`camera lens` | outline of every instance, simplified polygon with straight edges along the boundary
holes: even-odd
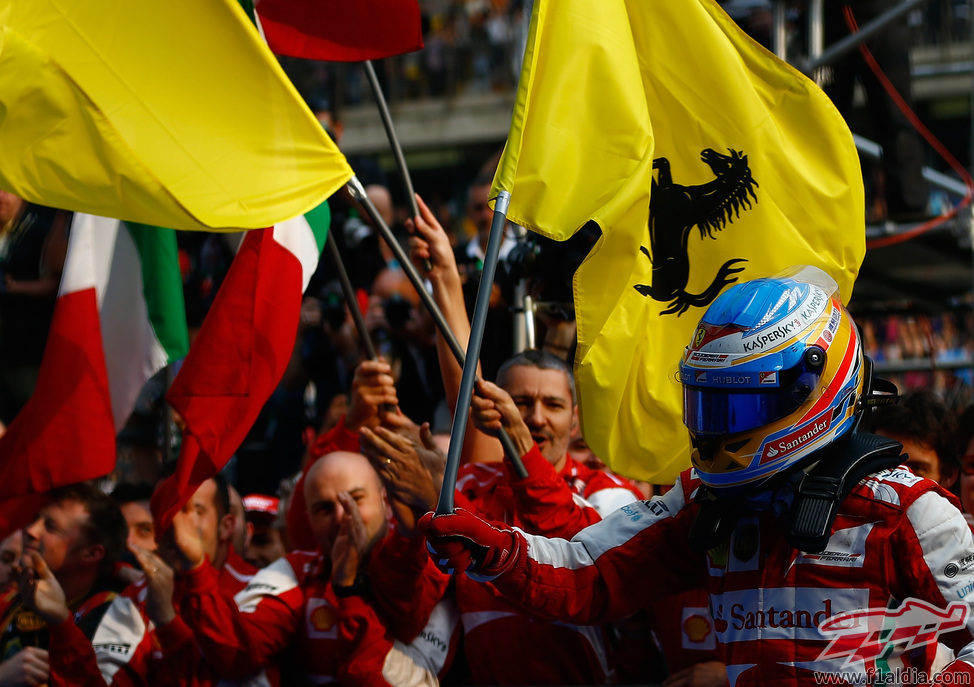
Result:
[[[383,309],[387,322],[392,329],[401,329],[406,323],[409,320],[412,306],[409,302],[401,298],[391,298],[383,301]]]

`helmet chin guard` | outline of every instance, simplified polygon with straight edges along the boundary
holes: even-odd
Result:
[[[684,421],[690,433],[693,449],[691,461],[701,480],[720,498],[749,492],[775,476],[806,463],[812,455],[852,431],[863,406],[865,363],[858,333],[837,292],[835,282],[818,268],[803,267],[769,278],[759,279],[732,286],[715,300],[706,311],[685,350],[679,369],[684,391]]]

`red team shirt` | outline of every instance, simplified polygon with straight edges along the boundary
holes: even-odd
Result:
[[[220,684],[221,680],[208,664],[203,661],[191,631],[182,614],[163,627],[157,627],[149,620],[145,605],[148,592],[144,578],[125,589],[110,605],[90,641],[70,620],[52,628],[52,646],[58,647],[50,652],[52,671],[55,667],[72,678],[68,684],[87,687],[124,687],[150,685],[169,687],[207,687]],[[256,570],[231,549],[222,570],[214,571],[220,590],[230,599],[248,585]],[[274,677],[256,669],[239,683],[256,687],[276,684]],[[178,577],[173,603],[181,614],[186,601],[186,582]]]
[[[605,682],[609,673],[609,663],[602,627],[554,623],[529,617],[505,601],[490,588],[463,575],[456,577],[456,592],[464,631],[465,653],[474,682],[497,684],[588,684]],[[457,505],[473,511],[488,519],[502,522],[542,536],[569,538],[616,508],[642,497],[635,485],[606,471],[589,468],[567,456],[563,469],[557,473],[535,445],[522,459],[529,476],[519,480],[504,463],[476,463],[463,466],[457,481]]]
[[[827,547],[821,554],[805,554],[786,545],[786,522],[767,513],[740,519],[728,543],[703,555],[688,548],[688,531],[698,507],[691,496],[700,483],[689,471],[681,476],[679,486],[660,498],[628,505],[570,541],[546,540],[521,533],[513,567],[490,584],[537,613],[580,623],[603,622],[624,617],[649,605],[656,595],[674,593],[702,586],[708,590],[714,620],[717,657],[726,664],[730,685],[813,684],[817,674],[876,675],[878,671],[916,671],[931,676],[940,660],[937,641],[904,652],[905,643],[894,645],[880,663],[821,657],[830,640],[818,631],[819,622],[842,612],[894,608],[911,596],[944,610],[953,600],[968,603],[974,596],[974,540],[952,496],[935,484],[902,467],[877,473],[859,483],[841,505]],[[949,670],[972,671],[974,618],[968,616],[965,628],[940,638],[959,654]]]

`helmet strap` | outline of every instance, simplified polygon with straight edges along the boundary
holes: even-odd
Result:
[[[816,454],[817,462],[802,478],[793,510],[788,539],[791,546],[803,552],[818,553],[824,550],[830,538],[832,526],[840,504],[856,484],[869,475],[881,470],[898,466],[901,462],[901,445],[894,440],[863,432],[853,432]]]
[[[863,432],[852,432],[809,457],[811,463],[804,470],[790,471],[771,486],[765,486],[762,491],[777,492],[784,488],[794,494],[788,538],[790,546],[808,553],[822,552],[827,545],[839,506],[855,485],[865,477],[881,470],[898,466],[902,462],[900,444],[894,440]],[[739,516],[749,512],[771,511],[778,509],[756,507],[755,497],[722,498],[717,491],[701,484],[694,497],[699,509],[689,530],[689,545],[696,551],[709,551],[728,541]]]
[[[695,496],[695,500],[700,506],[689,530],[689,543],[692,549],[701,552],[708,551],[727,541],[737,518],[736,509],[732,507],[734,502],[730,503],[719,498],[713,489],[705,485],[701,485]]]

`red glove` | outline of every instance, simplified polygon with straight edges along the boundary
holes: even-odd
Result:
[[[479,581],[489,581],[506,571],[516,558],[519,546],[519,539],[513,531],[497,527],[464,509],[458,507],[453,514],[437,515],[430,512],[421,517],[417,528],[427,537],[427,547],[435,564],[446,573],[452,574],[456,571],[465,572],[472,578]]]

